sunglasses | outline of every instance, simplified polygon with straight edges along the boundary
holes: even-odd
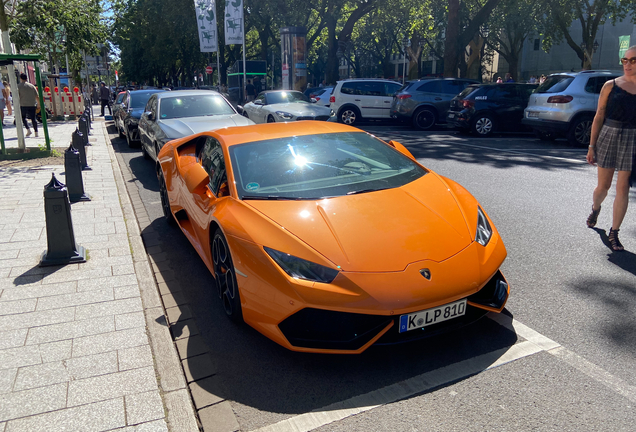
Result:
[[[620,61],[622,65],[624,65],[628,64],[628,63],[632,65],[636,64],[636,57],[631,57],[633,58],[621,58]]]

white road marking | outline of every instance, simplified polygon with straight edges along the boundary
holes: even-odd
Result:
[[[506,315],[490,313],[488,317],[526,340],[510,347],[498,350],[461,361],[349,399],[257,429],[252,432],[307,432],[323,426],[372,409],[407,398],[505,364],[542,352],[548,353],[576,368],[590,377],[632,401],[636,403],[636,387],[630,385],[601,368],[566,349],[554,341]]]

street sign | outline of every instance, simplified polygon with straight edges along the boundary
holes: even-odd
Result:
[[[208,74],[212,74],[214,69],[213,68],[212,66],[207,66],[206,69],[206,73]]]

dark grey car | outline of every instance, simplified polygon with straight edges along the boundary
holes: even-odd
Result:
[[[158,89],[147,90],[127,91],[122,101],[121,108],[117,110],[113,118],[120,138],[126,138],[129,147],[135,146],[140,140],[138,128],[140,118],[149,99],[153,94],[165,91]]]
[[[139,130],[141,141],[141,148],[144,158],[156,160],[158,153],[166,142],[175,139],[206,131],[227,127],[253,125],[252,121],[239,114],[231,104],[220,93],[209,90],[183,90],[158,93],[150,98],[140,119]]]
[[[433,78],[409,81],[394,95],[391,107],[391,118],[411,121],[414,128],[421,130],[427,130],[431,128],[437,123],[444,123],[452,99],[469,85],[479,83],[476,80],[447,78],[444,79]]]

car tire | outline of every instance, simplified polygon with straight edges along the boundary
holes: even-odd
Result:
[[[580,117],[576,118],[569,129],[567,138],[570,145],[577,147],[584,147],[588,146],[590,141],[591,127],[593,120],[592,116],[585,115]]]
[[[140,144],[142,154],[144,159],[146,160],[150,159],[150,156],[147,151],[146,148],[145,144],[142,141]]]
[[[338,114],[338,121],[345,124],[353,126],[361,120],[361,116],[360,112],[356,107],[348,106],[341,109]]]
[[[428,108],[422,108],[417,110],[414,114],[412,118],[412,124],[415,129],[424,131],[429,130],[436,124],[437,118],[436,113],[432,110]]]
[[[242,322],[242,311],[239,291],[231,255],[226,239],[220,229],[217,229],[212,236],[212,243],[211,248],[213,263],[214,275],[219,297],[226,314],[231,320],[237,323]]]
[[[474,134],[480,137],[486,137],[491,135],[495,129],[495,125],[493,120],[491,116],[487,114],[481,114],[476,116],[472,124],[472,130]]]
[[[556,134],[552,132],[547,132],[543,131],[535,130],[535,133],[538,139],[542,141],[555,141],[557,138]]]
[[[175,226],[176,222],[170,208],[169,197],[167,192],[167,188],[164,177],[163,173],[159,164],[158,163],[156,168],[157,172],[157,176],[158,180],[161,203],[164,218],[168,225]]]
[[[276,122],[275,118],[271,115],[270,114],[267,118],[267,123],[274,123]]]
[[[130,132],[127,128],[126,130],[126,141],[129,148],[133,148],[135,147],[135,143],[134,141],[130,139]]]

